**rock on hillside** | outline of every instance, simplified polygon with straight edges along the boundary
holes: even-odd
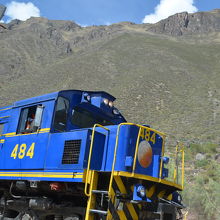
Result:
[[[164,34],[168,34],[176,36],[186,35],[193,34],[198,34],[212,32],[216,32],[220,31],[220,10],[218,9],[217,9],[210,12],[201,12],[190,14],[186,12],[178,13],[151,26],[148,30],[153,32],[155,33]]]
[[[4,15],[6,8],[5,6],[0,4],[0,21]]]

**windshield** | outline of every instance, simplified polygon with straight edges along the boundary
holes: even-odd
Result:
[[[69,103],[69,102],[66,98],[62,97],[59,97],[57,101],[55,113],[54,122],[54,128],[56,131],[60,131],[62,132],[66,130],[67,121],[68,117]]]
[[[71,121],[72,123],[73,124],[81,128],[86,128],[93,127],[95,123],[96,124],[100,124],[104,126],[110,125],[114,125],[113,124],[111,121],[107,121],[109,120],[97,116],[93,114],[87,110],[85,109],[79,108],[75,107],[77,108],[74,108],[72,117]]]

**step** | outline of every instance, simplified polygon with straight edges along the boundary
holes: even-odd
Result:
[[[92,213],[95,213],[101,215],[107,215],[108,212],[106,211],[94,209],[90,209],[91,214]]]
[[[92,193],[99,194],[106,194],[107,196],[108,192],[109,191],[97,190],[92,190]]]

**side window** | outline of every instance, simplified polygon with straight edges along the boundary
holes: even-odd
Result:
[[[0,137],[2,135],[4,127],[4,124],[2,123],[0,123]]]
[[[54,130],[57,131],[63,132],[66,131],[67,120],[68,116],[69,106],[69,102],[66,98],[60,97],[59,97],[57,101],[56,108],[55,108],[54,125]]]
[[[18,128],[17,131],[18,134],[32,133],[37,131],[40,128],[42,116],[43,110],[43,106],[41,105],[35,105],[30,107],[24,108],[21,111]]]

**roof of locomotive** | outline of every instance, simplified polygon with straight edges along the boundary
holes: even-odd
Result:
[[[115,97],[106,92],[102,91],[93,91],[75,90],[63,90],[55,92],[47,94],[46,94],[39,96],[33,97],[26,99],[17,101],[11,106],[7,106],[7,109],[8,108],[13,107],[17,107],[31,104],[39,102],[53,100],[57,98],[60,94],[67,93],[71,93],[86,94],[95,96],[103,96],[108,98],[113,101],[115,100]],[[6,108],[6,107],[2,107],[0,110],[2,109],[2,110]]]

